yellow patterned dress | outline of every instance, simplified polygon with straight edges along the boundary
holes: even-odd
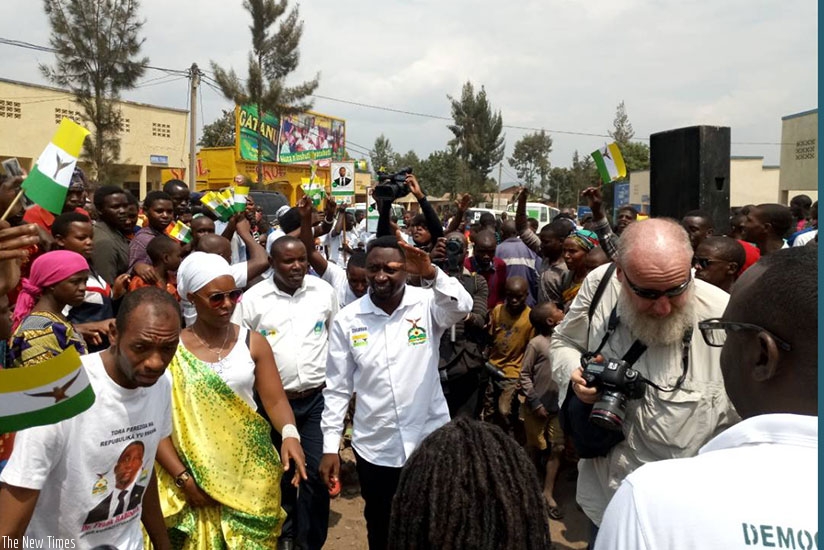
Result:
[[[182,491],[175,486],[172,476],[160,466],[156,467],[162,510],[174,548],[211,550],[223,548],[270,549],[275,547],[285,514],[280,505],[280,482],[283,472],[280,458],[270,439],[271,426],[224,382],[216,372],[189,352],[181,343],[169,367],[173,380],[172,388],[173,442],[178,454],[200,487],[221,505],[204,508],[193,508],[189,506]]]

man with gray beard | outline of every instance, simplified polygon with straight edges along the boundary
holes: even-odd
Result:
[[[588,275],[564,320],[556,329],[550,347],[550,359],[563,402],[570,380],[576,399],[586,405],[594,404],[602,395],[601,389],[588,386],[582,375],[581,358],[586,351],[599,352],[590,362],[605,359],[620,360],[632,354],[637,357],[632,366],[643,378],[655,385],[644,385],[644,397],[627,400],[623,424],[616,425],[624,437],[601,457],[580,460],[576,499],[593,524],[592,543],[608,502],[626,476],[644,463],[671,458],[694,456],[700,447],[718,433],[739,419],[725,393],[720,366],[720,350],[706,345],[697,328],[698,320],[722,316],[728,301],[728,294],[713,286],[692,277],[691,262],[693,251],[686,231],[674,220],[653,219],[630,224],[622,234],[617,252],[615,273],[602,288],[601,296],[590,315],[590,306],[608,266],[602,266]]]

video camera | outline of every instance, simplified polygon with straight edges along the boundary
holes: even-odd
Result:
[[[378,172],[378,183],[375,188],[374,193],[375,200],[387,200],[391,202],[408,194],[411,191],[406,181],[407,176],[412,174],[412,167],[406,167],[393,174]]]
[[[583,376],[588,387],[594,387],[600,389],[602,393],[599,400],[594,404],[589,418],[591,422],[603,428],[616,431],[621,430],[625,419],[627,399],[638,399],[644,396],[646,380],[625,361],[618,359],[605,359],[605,362],[587,362],[584,366]]]

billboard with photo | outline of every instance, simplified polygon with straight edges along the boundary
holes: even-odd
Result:
[[[279,142],[279,161],[283,163],[307,163],[313,160],[322,160],[326,159],[339,160],[343,158],[345,150],[345,121],[316,113],[309,112],[283,117]]]

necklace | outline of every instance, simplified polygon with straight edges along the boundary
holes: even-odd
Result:
[[[197,334],[197,333],[192,326],[192,332],[195,336],[207,349],[209,351],[217,355],[217,362],[221,362],[222,358],[222,354],[226,346],[229,336],[231,333],[231,324],[226,327],[226,335],[220,349],[216,351]]]

